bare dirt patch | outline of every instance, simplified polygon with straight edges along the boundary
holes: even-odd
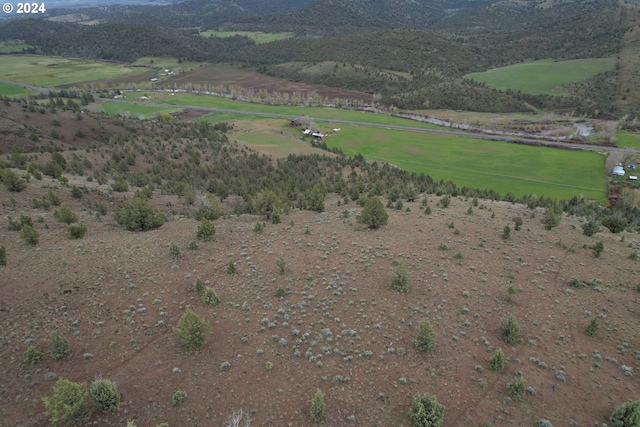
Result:
[[[0,242],[7,250],[7,266],[0,268],[0,360],[2,425],[49,426],[41,398],[52,393],[56,377],[89,382],[97,375],[117,380],[123,401],[118,414],[95,419],[99,425],[122,425],[134,418],[137,425],[222,425],[233,408],[250,412],[256,426],[281,425],[310,426],[309,403],[317,388],[324,391],[327,409],[322,425],[409,426],[407,411],[414,393],[428,391],[446,406],[444,426],[516,425],[531,426],[542,416],[557,425],[605,423],[615,406],[638,397],[639,294],[636,290],[639,265],[628,256],[639,245],[637,235],[613,235],[604,231],[591,238],[581,235],[578,219],[565,217],[558,228],[547,232],[539,221],[543,213],[509,203],[483,201],[468,214],[471,201],[454,197],[448,209],[437,208],[437,196],[429,196],[432,215],[421,214],[419,202],[405,203],[411,212],[390,211],[389,225],[371,232],[355,222],[356,204],[341,205],[335,196],[328,197],[324,213],[293,211],[279,224],[268,224],[261,235],[252,230],[259,217],[247,215],[216,220],[216,240],[189,250],[198,222],[179,216],[153,232],[133,233],[122,230],[112,219],[113,200],[92,190],[80,200],[71,198],[69,188],[48,179],[31,183],[22,194],[0,189],[1,216],[30,214],[41,237],[37,247],[28,246],[2,222]],[[53,219],[53,210],[33,209],[30,200],[46,195],[49,188],[59,195],[89,228],[85,239],[68,240],[64,225]],[[172,330],[188,306],[212,324],[204,349],[192,353],[182,350]],[[419,321],[429,317],[436,334],[436,350],[429,355],[412,349]],[[521,342],[510,346],[499,338],[500,318],[513,313],[521,324]],[[49,356],[50,332],[56,330],[70,340],[72,356],[55,362]],[[213,307],[205,306],[192,288],[197,277],[209,281],[223,302]],[[395,263],[404,263],[410,271],[409,291],[401,294],[388,288]],[[517,372],[533,390],[522,403],[509,400],[505,388]],[[487,359],[500,347],[508,357],[504,373],[489,372]],[[44,361],[32,367],[21,364],[29,342],[47,354]],[[186,212],[177,199],[158,195],[152,201],[160,208]],[[514,216],[523,217],[524,226],[505,241],[501,235]],[[97,221],[88,201],[107,203],[110,214]],[[596,315],[602,328],[598,337],[587,337],[583,328]],[[172,407],[171,395],[180,388],[190,396],[183,405]],[[589,247],[599,239],[604,241],[605,253],[596,259]],[[281,252],[288,265],[285,274],[280,275],[275,260]],[[567,285],[572,276],[591,284],[578,289]],[[174,241],[183,255],[171,259],[168,248]],[[235,260],[238,274],[226,274],[228,260]],[[278,285],[288,290],[284,299],[274,296]],[[622,365],[633,368],[634,376],[625,376]],[[518,289],[514,296],[507,293],[509,285]],[[17,202],[14,210],[9,195]]]

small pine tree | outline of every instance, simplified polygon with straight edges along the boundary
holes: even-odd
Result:
[[[504,369],[505,365],[505,357],[504,353],[501,349],[497,349],[494,354],[489,360],[489,367],[491,371],[496,372],[500,372]]]
[[[431,352],[435,347],[435,337],[434,332],[432,328],[428,319],[424,319],[420,324],[418,328],[418,334],[414,342],[414,348],[419,351]]]
[[[599,331],[600,327],[598,321],[598,320],[595,316],[589,323],[585,329],[586,334],[591,337],[593,337],[597,335]]]
[[[357,223],[365,224],[370,228],[375,229],[387,224],[389,215],[379,198],[374,196],[368,199],[365,203],[361,212],[357,217]]]
[[[116,207],[114,214],[116,221],[124,228],[131,231],[146,231],[160,227],[164,222],[164,216],[153,208],[146,199],[139,197],[135,197],[130,200],[122,207]]]
[[[79,223],[72,223],[67,226],[67,231],[69,239],[79,239],[84,237],[87,231],[87,228],[85,224]]]
[[[600,227],[599,223],[595,220],[592,219],[582,224],[583,234],[587,236],[592,236],[600,231]]]
[[[38,244],[39,240],[39,233],[35,229],[35,228],[29,225],[25,225],[20,229],[20,234],[27,244],[34,246]]]
[[[67,205],[63,204],[54,212],[54,217],[59,221],[68,224],[79,222],[77,216]]]
[[[217,294],[213,288],[207,286],[202,297],[202,302],[207,305],[211,305],[210,306],[218,304],[220,300]]]
[[[521,226],[523,225],[523,221],[521,217],[514,217],[513,219],[515,226],[515,230],[517,231],[521,230]]]
[[[24,363],[28,365],[34,365],[40,362],[44,357],[44,353],[38,350],[35,346],[31,345],[32,346],[29,346],[24,356]]]
[[[286,291],[283,286],[279,285],[275,292],[275,296],[278,298],[284,298],[286,295]]]
[[[63,379],[58,380],[54,388],[54,395],[42,399],[47,410],[46,412],[49,417],[51,422],[69,425],[78,425],[83,423],[91,414],[91,405],[89,393],[89,389],[86,383],[76,383]]]
[[[562,214],[558,207],[553,206],[546,209],[545,214],[542,220],[542,222],[547,230],[551,230],[559,225],[561,220]]]
[[[111,413],[116,412],[119,408],[121,397],[119,392],[118,392],[116,383],[108,379],[97,378],[92,384],[89,391],[89,394],[93,403],[95,410],[102,412]]]
[[[205,344],[206,334],[209,329],[209,325],[207,321],[199,316],[189,308],[179,321],[178,326],[174,331],[182,343],[187,349],[194,350],[202,348]]]
[[[408,291],[408,282],[409,274],[404,264],[399,264],[393,271],[392,278],[390,286],[392,290],[399,291]]]
[[[208,220],[207,218],[203,218],[198,226],[196,238],[203,241],[210,241],[214,240],[215,236],[215,227],[212,221]]]
[[[172,396],[172,405],[175,406],[179,405],[183,403],[187,400],[188,396],[186,392],[187,391],[180,390],[176,390]]]
[[[230,259],[227,265],[227,271],[226,269],[227,274],[235,274],[237,273],[237,269],[235,263],[233,259]]]
[[[71,354],[70,345],[67,339],[59,335],[57,331],[51,333],[52,346],[51,349],[51,357],[56,360],[61,359]]]
[[[276,265],[280,268],[279,269],[280,274],[285,274],[287,266],[287,264],[282,253],[280,253],[276,261]]]
[[[507,388],[507,392],[510,397],[517,401],[521,401],[525,398],[526,394],[526,388],[524,380],[521,376],[517,376],[512,382],[508,384]]]
[[[178,246],[175,242],[172,242],[169,247],[169,253],[170,257],[175,259],[180,257],[181,256],[181,252],[179,247]]]
[[[511,227],[510,229],[509,225],[506,225],[503,230],[503,234],[502,236],[504,240],[509,240],[511,236]]]
[[[197,278],[194,284],[194,291],[199,294],[203,292],[204,290],[204,282],[201,280],[203,279]]]
[[[509,344],[516,344],[520,339],[519,335],[520,331],[520,327],[518,321],[514,316],[510,315],[509,317],[505,317],[501,319],[501,324],[500,331],[502,339]]]
[[[414,427],[440,427],[444,420],[445,407],[437,401],[436,397],[426,393],[418,393],[413,396],[413,401],[409,413],[409,417]]]
[[[627,402],[616,408],[610,418],[610,421],[613,427],[636,427],[640,426],[640,400],[633,402]]]
[[[600,240],[592,246],[594,257],[599,258],[604,251],[604,245],[602,240]]]
[[[324,415],[325,410],[325,406],[324,395],[320,389],[317,390],[311,402],[310,415],[313,421],[317,421],[321,420]]]
[[[4,246],[0,246],[0,266],[6,266],[7,262],[6,253],[6,247]]]

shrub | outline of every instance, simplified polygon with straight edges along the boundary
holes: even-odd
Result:
[[[616,408],[610,418],[610,421],[613,427],[638,427],[640,424],[640,400],[633,402],[627,402]]]
[[[278,286],[278,287],[275,292],[275,296],[278,298],[284,298],[286,295],[286,291],[283,286]]]
[[[426,393],[418,393],[413,396],[413,401],[409,413],[409,417],[414,427],[438,427],[442,425],[444,418],[445,407],[437,401],[436,397]]]
[[[87,231],[87,226],[81,223],[74,223],[68,225],[67,228],[68,237],[71,239],[79,239],[84,237]]]
[[[357,223],[365,224],[370,228],[375,229],[388,224],[388,213],[379,198],[374,196],[368,199],[365,203],[361,212],[357,217]]]
[[[600,226],[598,222],[594,220],[590,220],[582,224],[583,234],[587,236],[592,236],[600,231]]]
[[[408,271],[404,265],[405,264],[399,264],[393,271],[390,287],[396,291],[408,291],[408,279],[409,275]]]
[[[511,227],[510,229],[509,225],[506,225],[503,230],[503,232],[502,236],[504,240],[509,240],[511,236]]]
[[[274,224],[280,222],[280,214],[284,209],[284,204],[280,198],[270,189],[262,189],[257,195],[254,204],[254,209],[258,214],[263,215]]]
[[[178,246],[175,242],[172,242],[169,247],[169,253],[170,257],[175,259],[180,257],[181,256],[181,252],[179,247]]]
[[[552,423],[549,421],[545,419],[539,419],[536,423],[536,427],[554,427]]]
[[[230,259],[227,266],[227,271],[226,269],[227,274],[235,274],[237,273],[237,269],[235,263],[233,259]]]
[[[210,241],[214,240],[215,234],[215,227],[212,221],[211,221],[206,218],[202,218],[202,219],[197,229],[196,239],[203,241]]]
[[[621,232],[627,227],[628,223],[626,219],[622,218],[608,217],[602,220],[602,225],[609,229],[612,233],[616,234]]]
[[[264,222],[258,221],[257,221],[253,228],[253,231],[259,234],[261,234],[264,230],[266,224]]]
[[[439,200],[439,205],[444,208],[446,208],[450,205],[451,199],[452,198],[448,195],[446,195]]]
[[[507,388],[507,392],[510,397],[517,401],[520,401],[524,399],[526,395],[526,388],[524,380],[521,376],[517,376],[512,382],[508,384]]]
[[[204,282],[201,280],[203,279],[197,278],[194,284],[194,291],[199,294],[200,293],[202,293],[204,289]]]
[[[55,206],[59,206],[61,205],[61,201],[59,197],[50,189],[49,188],[48,195],[49,199],[52,205]]]
[[[601,240],[597,242],[590,248],[593,250],[594,257],[599,258],[604,251],[604,245],[602,240]]]
[[[280,274],[285,274],[287,265],[286,261],[282,253],[280,253],[276,261],[276,265],[278,266]]]
[[[560,224],[562,214],[558,207],[553,206],[546,209],[545,214],[541,222],[545,225],[545,229],[550,230],[556,227]]]
[[[20,232],[21,237],[24,239],[27,244],[34,246],[38,244],[39,240],[39,233],[32,226],[26,225],[24,226],[23,226]]]
[[[51,422],[55,423],[59,422],[63,424],[78,425],[83,423],[91,414],[91,405],[89,393],[89,389],[86,383],[76,383],[62,379],[56,382],[54,389],[54,394],[48,397],[44,397],[43,401],[47,410],[46,413],[50,418]]]
[[[115,383],[110,380],[106,379],[97,378],[92,384],[89,391],[89,394],[94,406],[95,410],[108,413],[112,412],[116,412],[119,408],[121,398]]]
[[[503,340],[509,344],[516,344],[520,340],[519,336],[520,328],[519,324],[517,320],[514,316],[510,315],[510,316],[501,319],[500,333]]]
[[[202,297],[202,302],[207,305],[214,305],[219,304],[220,300],[217,294],[213,288],[207,286]]]
[[[598,321],[596,317],[594,317],[589,323],[585,329],[586,334],[591,337],[593,337],[597,335],[599,331],[600,327]]]
[[[434,332],[432,328],[428,319],[424,319],[420,324],[418,328],[418,334],[414,342],[414,348],[419,351],[431,352],[435,347],[435,339]]]
[[[163,215],[154,210],[146,199],[135,197],[127,202],[123,207],[116,207],[114,214],[116,221],[124,228],[131,231],[145,231],[160,227],[164,223],[164,219]]]
[[[4,246],[0,246],[0,266],[6,266],[7,262],[6,255],[6,247]]]
[[[20,192],[24,190],[27,186],[27,182],[11,170],[9,169],[0,169],[0,181],[4,184],[8,191],[13,192]]]
[[[496,372],[500,372],[504,369],[505,365],[505,357],[504,353],[501,349],[497,349],[494,354],[489,360],[489,367],[491,371]]]
[[[517,231],[521,230],[521,226],[523,225],[523,221],[521,217],[514,217],[513,219],[515,226],[515,230]]]
[[[71,354],[70,345],[68,341],[64,337],[60,336],[58,332],[55,331],[51,333],[52,346],[51,351],[51,357],[56,360],[63,358]]]
[[[29,346],[24,356],[24,363],[28,365],[34,365],[40,362],[44,357],[44,353],[38,350],[35,346],[31,345],[32,346]]]
[[[174,331],[182,343],[187,349],[194,350],[202,348],[205,344],[206,334],[209,329],[209,325],[207,321],[199,316],[190,309],[187,309],[185,313],[179,321],[178,326]]]
[[[78,221],[77,215],[66,205],[62,204],[54,213],[54,217],[59,221],[68,224],[74,223]]]
[[[191,241],[188,246],[189,250],[196,250],[198,249],[198,245],[196,241]]]
[[[187,391],[180,390],[176,390],[172,396],[172,397],[171,401],[173,406],[176,406],[183,403],[187,400],[188,396],[186,392]]]
[[[313,421],[318,421],[324,416],[325,408],[324,395],[320,389],[317,389],[316,393],[311,401],[310,415]]]
[[[72,197],[76,199],[80,199],[83,197],[83,193],[81,189],[75,186],[73,186],[71,192]]]

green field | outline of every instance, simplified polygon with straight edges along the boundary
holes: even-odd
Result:
[[[180,111],[182,109],[151,106],[112,102],[105,102],[100,104],[104,112],[110,115],[124,115],[126,114],[132,117],[140,119],[151,119],[163,113],[175,113]]]
[[[137,66],[149,66],[154,68],[174,70],[174,69],[179,67],[186,71],[190,70],[202,65],[202,63],[196,62],[184,61],[180,62],[177,58],[169,57],[142,57],[131,64]]]
[[[388,162],[411,172],[424,173],[436,180],[450,180],[461,186],[496,190],[503,196],[509,191],[518,196],[533,194],[565,200],[579,195],[599,201],[605,197],[606,183],[603,175],[605,156],[587,151],[574,151],[483,140],[466,137],[371,128],[356,126],[344,126],[342,131],[326,139],[329,147],[340,147],[348,155],[362,154],[368,159]]]
[[[640,132],[621,131],[617,133],[616,138],[617,138],[616,145],[620,147],[626,147],[640,149]]]
[[[31,55],[0,55],[0,79],[4,79],[38,86],[47,87],[76,83],[84,81],[127,75],[147,71],[143,68],[130,68],[115,63],[99,62],[87,60],[69,59],[58,57]]]
[[[289,106],[274,106],[236,101],[225,98],[199,94],[189,94],[177,93],[172,97],[165,96],[165,102],[172,104],[233,110],[287,115],[292,118],[307,116],[317,119],[334,119],[388,125],[395,125],[434,129],[439,127],[433,125],[387,115],[329,108]],[[129,93],[128,96],[137,97],[136,93]],[[341,124],[330,125],[340,127]]]
[[[478,73],[469,74],[463,77],[478,81],[500,90],[505,90],[509,89],[531,94],[543,94],[558,95],[562,94],[560,86],[567,83],[585,80],[598,74],[613,69],[616,60],[605,58],[600,59],[585,59],[565,61],[555,61],[550,59],[517,64]]]
[[[257,44],[269,43],[269,42],[287,39],[292,37],[293,33],[286,32],[284,33],[269,33],[259,32],[237,31],[206,31],[200,32],[200,36],[205,37],[228,38],[236,35],[245,36],[253,40]]]
[[[19,86],[2,83],[0,83],[0,95],[13,96],[22,96],[26,94],[27,92],[28,91],[24,88]]]
[[[23,51],[23,49],[28,49],[33,47],[33,46],[26,44],[16,44],[0,43],[0,53],[19,53]]]

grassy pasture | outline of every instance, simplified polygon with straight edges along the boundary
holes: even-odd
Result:
[[[329,147],[340,147],[348,155],[363,154],[367,159],[389,162],[410,172],[423,172],[438,180],[450,180],[461,186],[496,190],[502,195],[511,192],[517,196],[533,194],[561,199],[582,195],[591,199],[600,200],[605,197],[606,182],[603,176],[605,157],[596,153],[584,151],[572,151],[483,140],[466,137],[369,128],[356,126],[344,126],[342,131],[326,139]]]
[[[127,114],[134,118],[145,119],[153,118],[163,113],[174,113],[182,110],[181,109],[161,107],[157,107],[148,105],[142,105],[112,102],[101,103],[102,110],[109,115],[120,115]]]
[[[313,107],[285,106],[274,106],[236,101],[225,98],[199,94],[188,94],[176,93],[176,96],[165,97],[165,102],[177,105],[186,105],[209,108],[218,108],[222,109],[248,111],[259,113],[267,113],[287,115],[293,118],[304,116],[308,116],[314,119],[332,119],[354,121],[377,124],[407,126],[434,129],[439,127],[433,125],[386,115],[338,109]],[[333,127],[341,127],[340,123],[330,125]]]
[[[0,43],[0,53],[19,53],[23,51],[23,49],[28,49],[32,47],[34,47],[33,46],[26,44],[18,44]]]
[[[294,34],[289,32],[277,33],[251,32],[245,31],[206,31],[200,32],[200,36],[210,38],[208,37],[225,38],[232,37],[236,35],[245,36],[253,40],[257,44],[269,43],[269,42],[287,39],[292,37]]]
[[[0,84],[0,95],[13,96],[20,96],[24,95],[28,92],[25,88],[18,86],[9,84],[1,83]]]
[[[539,94],[562,95],[560,86],[567,83],[581,81],[613,68],[615,60],[607,58],[596,58],[565,61],[556,61],[549,59],[512,65],[479,73],[472,73],[463,77],[478,81],[500,90],[505,90],[509,89],[531,94]]]
[[[190,70],[197,67],[202,64],[197,62],[184,61],[180,63],[177,58],[169,57],[142,57],[135,61],[132,65],[139,66],[148,66],[157,68],[162,69],[168,69],[172,70],[179,67],[186,71]]]
[[[128,75],[145,71],[144,69],[129,68],[119,64],[86,60],[70,59],[58,57],[31,55],[0,55],[0,78],[38,86],[48,87],[75,83],[84,81]]]
[[[640,149],[640,132],[621,131],[617,133],[616,138],[617,138],[616,145],[622,147],[626,147]]]

